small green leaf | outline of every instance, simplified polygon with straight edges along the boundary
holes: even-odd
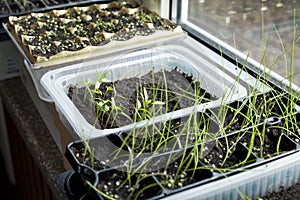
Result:
[[[103,107],[104,103],[105,102],[99,101],[101,102],[97,102],[97,103],[99,107]]]
[[[109,80],[105,78],[107,76],[108,72],[100,74],[98,74],[98,82],[108,82]]]
[[[147,105],[150,105],[151,104],[153,100],[148,100],[147,103]]]
[[[104,109],[105,112],[109,111],[109,109],[110,109],[108,105],[105,104]]]
[[[106,78],[104,78],[103,77],[102,82],[110,82],[110,80]]]
[[[113,87],[108,86],[106,89],[106,91],[113,91],[114,90]]]

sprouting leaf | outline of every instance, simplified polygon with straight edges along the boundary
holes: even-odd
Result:
[[[95,83],[95,89],[99,89],[101,83],[98,81]]]
[[[104,109],[105,112],[109,111],[109,109],[110,109],[108,105],[105,104]]]
[[[94,90],[91,90],[92,93],[102,95],[102,92],[98,89],[95,88]]]
[[[106,89],[107,93],[109,91],[113,91],[115,89],[112,87],[108,86]]]
[[[140,109],[142,106],[140,101],[138,99],[137,101],[137,109]]]
[[[147,91],[145,87],[143,87],[144,97],[145,102],[148,102],[148,96]]]
[[[99,83],[104,82],[109,82],[108,78],[107,80],[106,77],[108,74],[108,72],[104,72],[106,73],[98,74],[98,82],[101,82]]]
[[[150,113],[147,109],[143,108],[140,108],[139,111],[140,111],[144,114],[142,115],[148,116],[146,115],[150,115]]]
[[[154,100],[149,100],[146,102],[148,106],[149,105],[153,102],[153,101]]]

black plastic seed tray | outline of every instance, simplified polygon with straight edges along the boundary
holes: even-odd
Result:
[[[84,184],[83,185],[82,180],[79,175],[72,170],[70,170],[68,171],[63,172],[57,176],[56,180],[56,184],[62,194],[64,199],[77,200],[83,200],[88,199],[87,196]]]
[[[235,175],[267,166],[279,159],[295,154],[300,150],[299,131],[298,127],[300,118],[299,107],[286,93],[280,93],[269,91],[233,102],[225,106],[201,112],[191,113],[185,116],[129,131],[117,133],[84,141],[76,141],[69,144],[66,150],[66,156],[78,175],[84,177],[82,181],[89,180],[92,186],[86,188],[86,194],[89,198],[98,199],[107,199],[107,195],[113,198],[129,198],[127,195],[144,199],[158,199],[172,197],[172,195],[196,188],[200,188],[211,183],[224,180]],[[163,135],[166,142],[157,149],[154,136],[160,136]],[[128,176],[133,181],[138,181],[139,188],[130,188],[133,183],[128,183]],[[195,127],[189,124],[196,122],[196,131],[186,130],[185,127]],[[232,110],[240,109],[239,115],[231,116]],[[290,115],[283,114],[287,106],[291,107]],[[248,122],[249,111],[253,117]],[[220,125],[224,128],[222,132],[218,132]],[[118,186],[124,183],[123,187],[129,190],[122,189]],[[227,126],[235,127],[239,130],[227,128]],[[281,183],[287,177],[281,177]],[[268,111],[269,115],[265,115],[264,111]],[[115,186],[118,190],[109,188]],[[196,132],[203,133],[197,136]],[[144,184],[152,187],[143,187]],[[144,191],[139,193],[136,189]],[[218,114],[213,110],[219,110]],[[278,181],[271,184],[279,184]],[[139,138],[140,134],[144,137]],[[261,145],[264,140],[265,144]],[[142,148],[138,149],[141,144]]]

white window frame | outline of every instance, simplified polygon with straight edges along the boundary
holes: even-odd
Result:
[[[188,21],[188,11],[189,5],[188,7],[189,0],[171,0],[171,10],[170,19],[174,22],[182,26],[182,27],[187,33],[187,34],[191,36],[215,51],[217,53],[221,54],[231,61],[244,66],[249,70],[253,72],[262,76],[266,76],[265,67],[255,60],[249,57],[245,54],[228,44],[211,34],[205,30]],[[272,71],[271,73],[268,72],[270,80],[274,83],[278,83],[279,87],[285,88],[287,84],[290,85],[289,81],[284,78],[278,74]],[[292,90],[297,91],[300,89],[294,84],[292,84]]]

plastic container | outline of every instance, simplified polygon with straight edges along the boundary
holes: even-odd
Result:
[[[66,67],[47,72],[41,79],[41,84],[54,101],[58,111],[65,126],[69,128],[70,132],[73,133],[75,138],[90,138],[124,130],[128,130],[135,126],[141,126],[150,122],[148,120],[122,127],[110,129],[96,129],[93,125],[89,124],[67,95],[69,87],[76,85],[88,79],[96,81],[99,74],[108,73],[106,78],[113,81],[144,75],[151,71],[171,70],[177,67],[178,70],[192,76],[195,80],[199,81],[202,88],[212,95],[216,99],[206,103],[198,105],[196,109],[201,110],[210,107],[215,107],[221,104],[230,102],[247,95],[247,90],[235,80],[227,75],[216,67],[194,53],[185,48],[175,45],[166,45],[150,49],[138,49],[131,53],[126,54],[119,57],[111,57]],[[166,119],[179,116],[196,108],[192,106],[160,116],[154,117],[151,121],[161,120],[158,117]]]
[[[22,70],[27,72],[21,74],[23,80],[24,79],[32,79],[32,81],[35,87],[35,89],[37,92],[39,98],[47,103],[54,103],[54,102],[51,97],[42,86],[40,83],[40,80],[43,75],[50,70],[48,68],[44,68],[33,70],[30,65],[26,59],[24,59],[24,65]],[[55,69],[54,67],[53,69]]]
[[[179,193],[175,193],[169,196],[160,197],[160,199],[170,200],[177,199],[183,199],[187,200],[190,199],[217,200],[221,199],[230,200],[232,199],[241,200],[245,199],[240,194],[246,194],[250,199],[254,199],[259,196],[261,197],[270,192],[275,191],[279,191],[281,187],[289,187],[299,182],[300,180],[300,159],[300,152],[298,152],[293,154],[266,164],[259,166],[252,170],[245,171],[241,173],[222,179],[212,182],[208,182],[205,184],[182,191]],[[81,185],[80,180],[73,171],[69,172],[65,172],[71,177],[65,178],[61,173],[59,184],[66,183],[66,189],[61,191],[66,193],[70,199],[78,194],[84,199],[88,197],[87,193],[87,189],[78,188],[78,185]],[[76,181],[74,184],[73,180]]]
[[[86,191],[84,184],[82,184],[82,180],[79,175],[72,170],[68,170],[70,171],[66,171],[59,174],[56,179],[56,184],[60,191],[64,196],[62,196],[66,199],[74,199],[87,200],[87,196]]]
[[[253,151],[243,165],[234,166],[230,163],[231,158],[237,158],[243,161],[247,156],[249,150],[245,143],[244,138],[247,138],[247,134],[253,133],[248,130],[241,130],[240,132],[228,133],[226,136],[216,137],[217,142],[211,142],[216,146],[210,149],[205,156],[197,161],[197,169],[194,165],[195,160],[193,157],[190,168],[196,170],[193,178],[189,183],[182,186],[173,188],[165,183],[165,173],[172,174],[171,170],[181,162],[181,156],[186,155],[185,164],[189,163],[188,158],[196,147],[200,148],[202,144],[197,144],[184,150],[174,150],[164,153],[147,157],[142,160],[137,160],[132,169],[143,169],[143,172],[151,174],[151,178],[159,189],[156,191],[161,191],[159,194],[151,196],[151,199],[244,199],[245,195],[253,199],[258,196],[262,196],[271,191],[275,191],[279,190],[281,186],[287,187],[292,185],[300,180],[299,166],[300,162],[299,157],[299,144],[294,141],[287,135],[283,135],[274,133],[276,141],[281,139],[282,144],[280,148],[281,153],[273,155],[269,157],[262,158]],[[119,174],[126,179],[127,165],[114,166],[101,170],[94,169],[84,164],[80,164],[81,171],[77,169],[79,165],[73,165],[76,172],[84,177],[87,177],[96,188],[99,183],[104,184],[112,181],[113,174]],[[209,164],[205,162],[212,155],[216,157],[221,156],[219,145],[228,141],[237,141],[237,148],[233,150],[229,157],[229,162],[222,167],[216,165],[220,161],[214,161]],[[269,123],[267,119],[264,124],[258,125],[258,129],[277,129],[286,118],[285,117],[275,122]],[[105,199],[93,189],[90,188],[85,191],[96,199]],[[78,141],[69,145],[66,152],[67,155],[72,155],[72,148],[83,142]],[[95,147],[95,145],[100,138],[94,138],[89,141],[91,143],[91,147]],[[78,162],[75,157],[68,156],[70,162]],[[271,148],[276,148],[270,143]],[[215,151],[220,152],[215,155]],[[220,170],[215,171],[216,167]],[[132,153],[133,149],[128,151]],[[186,172],[191,173],[188,169]],[[191,178],[191,175],[186,176]]]
[[[119,166],[131,159],[131,155],[130,150],[126,144],[123,148],[122,145],[122,139],[115,134],[112,134],[108,136],[99,137],[89,141],[85,141],[81,140],[72,142],[66,147],[65,155],[71,165],[76,173],[83,175],[83,174],[89,177],[95,173],[99,171],[114,167]],[[94,157],[94,165],[91,164],[90,157]],[[90,152],[86,152],[85,150],[91,150],[94,154]],[[118,153],[118,148],[123,149]],[[81,154],[85,156],[80,158]],[[88,147],[90,149],[85,149]]]
[[[138,168],[141,161],[156,154],[164,154],[172,151],[177,152],[194,146],[195,134],[196,133],[191,130],[187,135],[185,127],[186,123],[189,127],[197,126],[194,131],[207,132],[208,137],[204,141],[207,148],[205,152],[209,152],[213,147],[214,143],[210,141],[210,135],[214,135],[218,133],[219,129],[219,125],[212,119],[203,112],[195,112],[194,114],[188,113],[184,116],[169,120],[157,122],[150,125],[139,128],[135,128],[129,131],[119,132],[85,140],[80,140],[69,143],[66,149],[65,156],[75,171],[80,174],[91,175],[90,171],[94,171],[94,173],[110,168],[116,167],[122,164],[128,164],[129,160],[132,160]],[[90,157],[93,157],[95,164],[93,167],[90,161]],[[84,154],[88,159],[84,160],[81,154]],[[162,143],[157,149],[156,147],[157,143]],[[163,135],[164,142],[161,142],[161,135]],[[146,148],[143,148],[144,144],[148,144]],[[181,156],[181,152],[177,155]],[[120,151],[117,149],[123,149]]]
[[[261,165],[251,170],[248,170],[238,174],[213,182],[188,190],[182,192],[165,198],[166,199],[182,199],[184,196],[184,199],[195,199],[200,198],[204,200],[213,200],[224,199],[228,200],[233,199],[241,200],[246,198],[240,195],[246,194],[250,199],[254,199],[259,196],[263,196],[267,193],[273,191],[279,191],[282,186],[286,188],[295,184],[300,181],[299,167],[300,163],[299,156],[299,152],[293,154],[275,161]]]
[[[143,189],[143,193],[139,194],[140,190],[135,190],[135,194],[133,195],[137,195],[137,199],[147,199],[151,200],[158,199],[162,199],[164,196],[163,189],[159,183],[157,182],[153,176],[149,176],[145,178],[141,181],[136,184],[136,180],[138,179],[138,174],[133,174],[131,178],[132,184],[132,185],[136,187],[140,187],[140,189]],[[111,169],[104,171],[99,172],[96,177],[95,181],[93,185],[96,187],[99,185],[101,186],[104,182],[104,184],[111,181],[114,182],[116,180],[122,183],[123,182],[128,178],[128,175],[124,169],[116,168],[115,169]],[[101,195],[94,190],[90,188],[88,192],[92,198],[93,199],[99,199],[103,200],[108,199]],[[131,192],[126,191],[126,185],[118,191],[122,191],[121,192],[116,194],[122,199],[128,198],[127,194],[130,194]],[[147,188],[144,187],[148,185],[151,185],[151,187]],[[125,195],[123,193],[124,191]],[[112,186],[115,187],[117,186]]]

